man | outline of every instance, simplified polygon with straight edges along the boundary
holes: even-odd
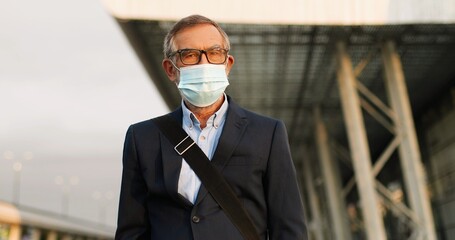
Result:
[[[165,38],[163,67],[169,79],[177,85],[182,97],[181,107],[170,113],[203,151],[226,180],[237,196],[251,219],[261,239],[285,240],[290,239],[307,239],[307,232],[303,214],[303,208],[290,152],[284,124],[280,121],[258,115],[239,107],[223,92],[228,84],[227,77],[234,63],[234,57],[228,54],[230,46],[228,37],[218,24],[197,14],[185,18],[176,23]],[[131,125],[126,135],[123,160],[123,173],[116,239],[154,239],[187,240],[191,239],[214,240],[242,239],[242,235],[204,186],[183,158],[175,152],[174,147],[151,120]]]

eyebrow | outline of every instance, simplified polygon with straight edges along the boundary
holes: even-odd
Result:
[[[216,44],[214,45],[207,49],[219,48],[222,48],[222,46],[218,44]]]

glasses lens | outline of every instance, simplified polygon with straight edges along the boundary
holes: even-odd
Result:
[[[177,51],[180,55],[181,60],[183,64],[190,65],[194,65],[199,63],[201,58],[201,54],[204,53],[206,54],[208,62],[214,64],[222,64],[226,61],[227,57],[227,52],[229,52],[225,49],[219,48],[213,48],[215,49],[210,49],[206,51],[195,49],[184,49]]]
[[[209,62],[215,64],[221,64],[225,62],[226,60],[227,55],[227,51],[224,49],[220,49],[216,48],[218,49],[213,49],[207,50],[206,54]]]
[[[185,50],[181,50],[180,53],[181,60],[183,64],[189,64],[189,65],[193,64],[197,64],[199,61],[201,53],[199,50],[189,49],[183,49]]]

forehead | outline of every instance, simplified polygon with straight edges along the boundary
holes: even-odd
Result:
[[[175,47],[178,49],[190,48],[201,49],[206,49],[211,47],[218,46],[223,47],[223,40],[222,36],[216,27],[210,24],[200,24],[194,26],[188,27],[180,31],[175,35],[174,40]]]

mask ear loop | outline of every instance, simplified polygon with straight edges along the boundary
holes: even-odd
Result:
[[[174,67],[180,72],[180,68],[178,68],[174,62],[169,58],[169,60]]]

